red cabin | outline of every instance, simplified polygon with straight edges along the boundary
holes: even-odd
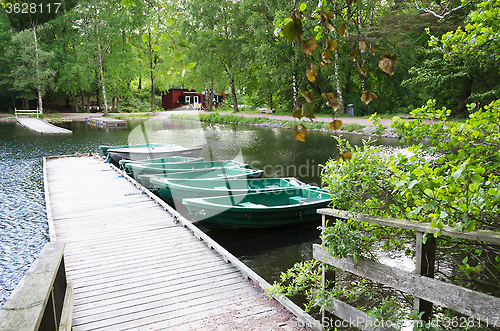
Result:
[[[170,89],[167,93],[162,95],[162,108],[166,110],[170,110],[191,104],[197,104],[202,103],[201,107],[204,108],[205,97],[204,93],[199,93],[194,90],[182,89],[177,89],[173,88],[175,89]],[[219,95],[215,92],[214,101],[214,106],[217,107],[225,98],[224,94]]]

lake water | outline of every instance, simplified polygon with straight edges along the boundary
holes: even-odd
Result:
[[[43,156],[68,155],[79,153],[97,153],[99,145],[118,145],[149,142],[176,143],[186,147],[203,146],[202,157],[215,160],[232,159],[249,163],[251,167],[265,170],[265,176],[294,176],[307,183],[320,185],[320,164],[324,164],[329,158],[336,158],[336,143],[329,133],[310,132],[305,142],[296,141],[292,130],[230,125],[208,125],[193,121],[169,121],[165,119],[150,120],[130,120],[127,129],[100,129],[83,122],[76,122],[57,124],[73,131],[71,135],[41,135],[30,131],[13,122],[0,122],[0,306],[3,304],[43,247],[49,240],[43,185],[42,160]],[[290,267],[296,262],[312,258],[312,244],[319,241],[318,223],[283,229],[248,231],[208,231],[210,235],[269,282],[279,279],[279,273]],[[346,136],[354,146],[362,144],[362,136]],[[393,138],[379,141],[383,144],[398,144]]]

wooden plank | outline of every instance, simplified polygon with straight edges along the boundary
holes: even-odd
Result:
[[[228,293],[226,297],[222,295],[198,299],[195,306],[190,302],[177,303],[176,307],[172,307],[167,304],[166,305],[142,311],[141,310],[115,318],[104,321],[97,321],[93,323],[88,323],[82,326],[93,329],[98,328],[101,330],[125,330],[129,328],[136,328],[152,323],[150,322],[166,321],[176,317],[185,316],[189,316],[206,310],[213,311],[240,303],[251,304],[255,299],[248,295],[237,295],[242,292]],[[81,329],[76,320],[73,330],[77,331]]]
[[[483,321],[496,319],[500,310],[500,298],[477,292],[437,280],[405,271],[360,257],[356,263],[352,258],[338,259],[328,256],[328,252],[316,243],[313,247],[313,258],[323,262],[350,272],[354,274],[391,287],[447,308]]]
[[[144,297],[134,301],[132,305],[129,303],[118,306],[114,306],[114,310],[102,310],[93,314],[80,317],[75,317],[75,326],[88,323],[94,323],[97,321],[111,321],[114,319],[122,319],[124,315],[128,318],[133,319],[137,318],[131,314],[140,314],[144,316],[146,312],[155,309],[161,308],[163,312],[180,310],[182,306],[188,307],[208,302],[219,301],[220,298],[225,298],[239,296],[245,296],[249,294],[253,294],[252,290],[248,288],[245,283],[240,282],[235,284],[226,284],[226,286],[218,288],[200,288],[202,287],[192,288],[188,293],[175,292],[168,295],[158,295],[154,297]]]
[[[73,318],[73,306],[74,296],[73,285],[71,282],[67,284],[63,306],[61,314],[61,320],[59,326],[59,331],[71,331]]]
[[[227,265],[216,265],[204,270],[203,269],[193,270],[189,272],[178,273],[177,276],[169,279],[159,277],[149,278],[145,277],[141,279],[138,279],[133,283],[122,282],[121,284],[116,284],[112,287],[101,286],[100,288],[84,289],[74,292],[78,294],[75,298],[75,305],[81,304],[81,300],[88,302],[91,300],[95,300],[99,297],[103,299],[110,293],[129,291],[153,284],[177,284],[180,282],[188,282],[182,279],[188,277],[192,280],[197,279],[202,275],[218,272],[222,274],[232,271],[231,267]]]
[[[83,270],[79,268],[67,271],[71,273],[71,277],[88,280],[94,277],[98,278],[103,274],[110,276],[121,273],[128,273],[133,267],[133,270],[140,270],[143,268],[157,268],[163,265],[175,265],[180,262],[184,262],[188,259],[184,256],[176,256],[172,257],[171,255],[164,258],[163,257],[153,256],[151,258],[138,261],[133,261],[136,263],[117,263],[111,266],[106,264],[102,267],[95,268],[91,271]],[[193,255],[189,257],[189,261],[196,261],[205,260],[211,257],[210,252],[202,251],[195,251]]]
[[[213,277],[213,281],[205,283],[199,286],[186,288],[184,284],[179,284],[170,286],[156,287],[147,291],[130,294],[126,296],[116,296],[103,301],[93,302],[79,308],[78,312],[74,314],[75,318],[90,316],[104,312],[115,310],[130,306],[130,302],[139,303],[143,300],[146,301],[150,297],[158,297],[173,293],[176,291],[191,291],[194,289],[199,292],[218,288],[234,284],[241,283],[243,280],[240,274],[234,271],[222,277]],[[170,299],[176,299],[172,295]],[[176,293],[180,294],[183,292],[178,292]]]
[[[424,244],[423,232],[417,232],[416,237],[416,241],[415,274],[427,277],[434,278],[435,268],[436,244],[436,238],[429,236]],[[421,313],[423,313],[422,318],[423,321],[430,322],[432,318],[433,303],[416,297],[414,300],[414,309]]]
[[[58,269],[63,257],[64,247],[64,243],[58,242],[50,242],[45,245],[38,257],[33,263],[3,306],[0,312],[0,330],[37,330],[41,323],[45,307],[52,292],[52,288],[56,275]]]
[[[183,278],[185,279],[171,279],[167,281],[155,280],[149,283],[144,283],[137,287],[128,289],[129,288],[116,289],[111,292],[105,292],[95,293],[91,296],[85,297],[79,297],[75,299],[75,305],[78,311],[89,309],[97,305],[105,305],[109,302],[112,302],[118,300],[127,300],[130,304],[130,302],[127,298],[134,295],[143,295],[151,291],[155,291],[162,288],[171,288],[175,289],[176,286],[184,287],[186,283],[188,283],[199,278],[200,274],[196,275],[188,275]],[[241,278],[241,274],[231,268],[227,267],[223,269],[219,268],[215,268],[204,273],[206,283],[215,283],[220,281],[222,276],[223,279],[228,279],[237,275]]]
[[[53,125],[43,120],[38,118],[18,117],[17,122],[23,126],[29,129],[42,134],[68,134],[72,133],[72,131]]]
[[[347,322],[346,324],[342,323],[337,323],[342,327],[347,327],[351,326],[359,329],[365,331],[395,331],[396,329],[387,325],[381,325],[380,322],[375,321],[363,311],[362,311],[339,300],[334,298],[333,297],[330,301],[331,306],[326,306],[324,309]],[[334,329],[336,321],[331,320],[327,319],[323,321],[323,326],[327,326]]]
[[[107,289],[114,291],[126,287],[131,288],[140,286],[145,283],[151,282],[156,279],[159,281],[168,281],[169,277],[176,278],[189,273],[203,273],[203,270],[209,270],[212,268],[225,269],[216,261],[209,261],[209,262],[192,266],[187,266],[180,272],[176,270],[151,270],[147,273],[133,274],[129,276],[124,274],[123,277],[110,278],[106,277],[101,281],[97,282],[86,282],[82,280],[75,281],[75,292],[79,297],[90,296],[94,293],[103,291]]]
[[[426,223],[392,218],[372,216],[351,212],[328,208],[320,209],[316,210],[320,214],[343,219],[351,219],[367,223],[404,229],[431,234],[439,230],[436,228],[431,228],[430,223]],[[464,239],[489,243],[496,245],[500,245],[500,233],[491,231],[481,230],[477,230],[470,232],[461,232],[449,226],[444,226],[442,230],[443,235]]]

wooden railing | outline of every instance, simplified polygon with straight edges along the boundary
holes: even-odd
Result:
[[[19,114],[23,115],[36,114],[37,118],[39,118],[39,115],[43,113],[41,111],[40,109],[32,110],[18,110],[16,107],[15,110],[15,115],[17,119],[18,115]]]
[[[33,331],[37,330],[58,331],[70,331],[72,322],[73,290],[71,283],[67,284],[64,263],[64,242],[50,242],[44,246],[39,255],[8,299],[0,311],[0,331]]]
[[[420,312],[424,312],[422,319],[429,322],[432,317],[432,308],[434,304],[450,309],[473,318],[483,325],[500,327],[500,298],[475,291],[434,279],[434,270],[436,239],[432,235],[427,237],[427,242],[423,242],[423,234],[431,234],[437,230],[433,228],[427,223],[357,214],[334,209],[319,209],[318,213],[322,215],[323,228],[327,218],[347,219],[379,225],[416,231],[416,250],[415,269],[413,273],[389,266],[360,257],[356,263],[352,257],[344,258],[337,258],[328,256],[328,251],[320,245],[313,245],[313,255],[315,259],[359,276],[409,294],[414,297],[414,308]],[[326,310],[355,327],[365,330],[373,330],[370,320],[366,313],[339,300],[333,299],[331,303],[332,307],[325,307]],[[500,245],[500,233],[485,231],[462,232],[450,227],[443,227],[443,235],[458,238]]]

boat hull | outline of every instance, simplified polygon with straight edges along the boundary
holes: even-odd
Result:
[[[171,147],[160,147],[150,148],[146,147],[109,149],[107,150],[107,154],[110,159],[113,163],[118,164],[120,160],[124,159],[129,160],[145,160],[169,157],[174,156],[191,157],[196,158],[200,156],[203,147],[191,148],[184,148],[176,146]]]
[[[150,181],[162,199],[171,201],[175,201],[176,205],[185,198],[200,198],[222,196],[237,195],[253,193],[264,193],[292,187],[313,187],[302,182],[294,178],[269,178],[219,179],[177,179],[168,177],[160,181],[154,178]]]
[[[203,161],[203,162],[169,163],[143,164],[145,163],[132,162],[125,164],[126,172],[136,177],[142,174],[165,174],[177,172],[211,170],[219,168],[244,168],[248,166],[248,164],[244,164],[236,161]]]
[[[136,180],[144,186],[148,188],[153,188],[151,181],[152,178],[158,178],[161,183],[161,178],[184,179],[193,179],[197,180],[229,178],[231,179],[260,178],[263,174],[263,170],[244,169],[237,167],[232,168],[217,168],[209,170],[187,171],[183,172],[159,174],[146,174],[137,176]]]
[[[318,188],[291,188],[267,193],[256,193],[223,197],[199,198],[185,199],[181,202],[186,206],[192,219],[204,226],[212,228],[269,228],[295,225],[320,219],[315,210],[328,206],[331,201],[331,196],[326,192]]]

